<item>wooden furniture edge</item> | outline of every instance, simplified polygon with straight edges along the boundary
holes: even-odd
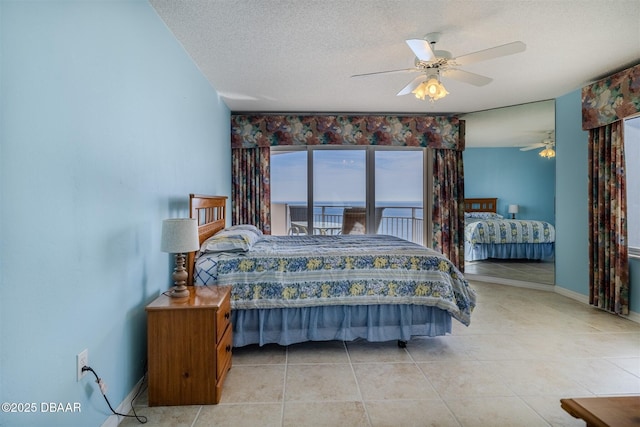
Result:
[[[640,396],[603,396],[599,397],[569,398],[560,399],[562,409],[575,418],[585,420],[587,427],[607,427],[615,425],[617,427],[638,426],[640,422]],[[607,421],[616,423],[610,425]]]

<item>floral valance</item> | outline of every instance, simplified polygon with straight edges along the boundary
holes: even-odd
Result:
[[[583,130],[601,127],[640,112],[640,64],[600,80],[582,89],[582,102]]]
[[[464,122],[456,117],[442,116],[409,116],[371,115],[351,116],[329,115],[231,115],[231,140],[232,148],[244,148],[278,146],[333,145],[373,145],[426,147],[459,150],[464,150]]]

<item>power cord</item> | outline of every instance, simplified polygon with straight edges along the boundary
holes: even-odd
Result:
[[[136,412],[133,403],[131,408],[134,415],[123,414],[115,411],[109,401],[106,395],[106,385],[100,377],[97,374],[94,369],[88,366],[83,366],[82,369],[83,372],[88,371],[92,372],[96,378],[96,382],[99,386],[101,392],[106,402],[113,414],[118,416],[136,418],[136,420],[142,424],[147,423],[148,420],[146,416],[138,416]],[[141,391],[142,387],[139,387],[138,391],[132,400],[132,403],[138,397]]]

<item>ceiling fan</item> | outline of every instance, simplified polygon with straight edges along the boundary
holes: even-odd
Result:
[[[554,149],[555,145],[555,141],[553,137],[553,131],[547,131],[547,137],[540,142],[529,145],[520,149],[520,151],[527,151],[536,149],[543,148],[538,155],[549,158],[555,156],[555,151]]]
[[[403,69],[368,73],[352,75],[351,77],[364,77],[373,75],[406,72],[420,72],[417,77],[398,92],[397,96],[413,93],[420,99],[425,99],[427,95],[433,102],[449,94],[439,81],[441,76],[477,86],[483,86],[491,82],[491,78],[455,68],[456,67],[517,53],[524,51],[527,46],[522,42],[518,41],[471,53],[454,58],[450,52],[442,50],[434,50],[435,44],[439,41],[441,33],[428,33],[423,39],[411,39],[406,42],[415,55],[415,67]]]

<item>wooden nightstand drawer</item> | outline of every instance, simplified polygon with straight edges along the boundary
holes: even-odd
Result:
[[[222,378],[228,369],[229,370],[231,367],[232,345],[232,334],[231,327],[229,327],[226,332],[223,336],[217,348],[217,378]]]
[[[232,328],[230,322],[230,288],[222,286],[189,286],[189,297],[181,298],[173,298],[162,295],[146,307],[148,322],[148,394],[149,406],[212,404],[220,401],[223,382],[231,366],[232,346]]]
[[[219,341],[222,338],[226,330],[230,323],[231,313],[230,300],[230,296],[228,292],[220,304],[220,306],[216,313],[217,337]]]

